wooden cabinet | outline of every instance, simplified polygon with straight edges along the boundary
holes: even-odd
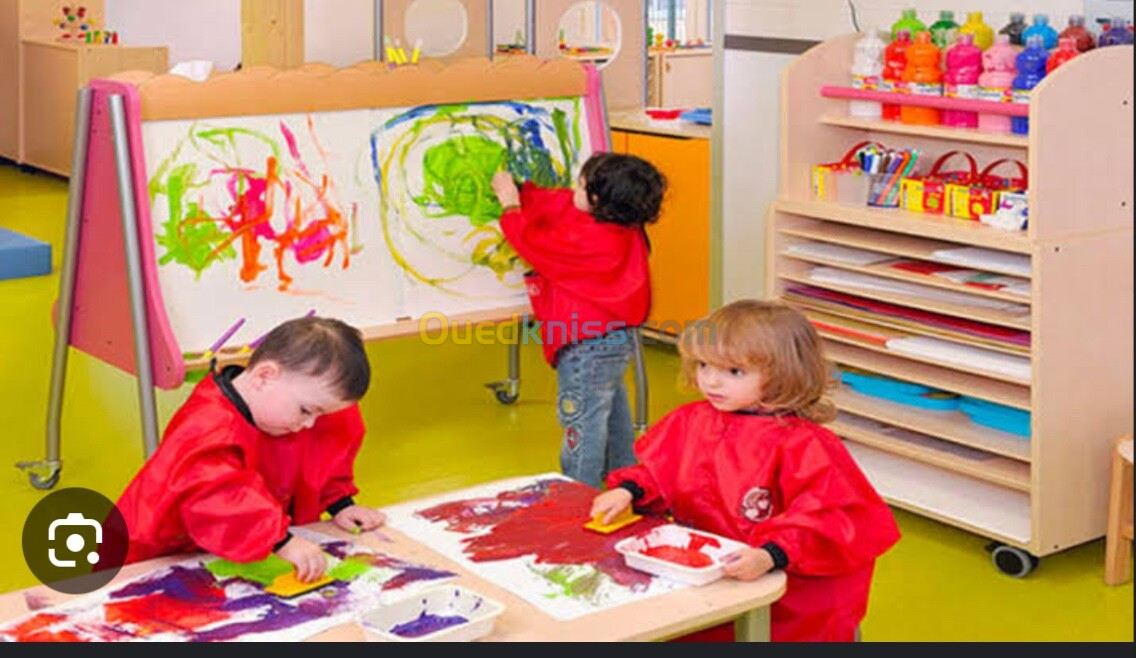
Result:
[[[60,31],[53,21],[63,15],[61,7],[76,4],[65,0],[0,0],[0,157],[35,166],[62,175],[69,173],[76,92],[92,78],[109,76],[125,70],[139,69],[160,73],[168,69],[168,56],[166,47],[137,47],[72,43],[55,40]],[[86,0],[82,4],[97,30],[105,25],[103,0]]]
[[[841,415],[832,426],[884,498],[894,505],[1002,542],[1008,548],[1043,556],[1100,537],[1104,533],[1109,456],[1116,437],[1132,430],[1133,282],[1133,48],[1106,48],[1084,53],[1049,75],[1030,94],[1028,137],[849,118],[846,100],[823,97],[821,88],[846,87],[855,34],[822,43],[791,63],[782,81],[781,190],[768,215],[768,295],[789,295],[818,325],[830,359],[838,366],[856,368],[1028,413],[1028,438],[977,422],[964,411],[932,411],[858,393],[842,384],[834,397]],[[1029,224],[1027,230],[1005,231],[971,220],[813,200],[810,190],[810,166],[834,160],[862,140],[874,140],[893,148],[918,148],[932,159],[957,148],[972,153],[981,165],[1010,157],[1029,164]],[[951,262],[960,248],[993,250],[975,268],[1025,280],[1016,294],[970,286],[889,266],[887,259],[867,265],[836,258],[834,248],[851,247],[930,264]],[[922,345],[933,339],[955,349],[955,358],[910,351],[910,336]],[[975,323],[1025,336],[1024,342],[991,342],[987,329],[977,334]],[[997,356],[1014,355],[1018,366],[1013,373],[991,365]],[[895,285],[922,284],[927,289],[896,293]],[[877,278],[868,286],[847,282],[863,274]],[[938,315],[933,323],[912,320],[927,311]],[[956,358],[959,347],[969,351],[966,359]],[[996,306],[1014,301],[1013,311]],[[955,294],[948,302],[936,293]]]
[[[648,106],[668,108],[694,108],[711,107],[713,99],[713,54],[710,48],[704,49],[670,50],[651,50],[648,57]]]
[[[710,143],[708,139],[689,138],[613,130],[613,150],[641,157],[653,163],[668,179],[668,190],[659,221],[647,227],[651,250],[652,309],[646,327],[653,333],[675,336],[689,323],[706,315],[709,309],[710,235],[709,208],[710,184]]]
[[[163,74],[168,68],[167,47],[136,47],[105,45],[71,44],[45,40],[26,40],[21,44],[23,68],[22,119],[21,162],[65,176],[70,174],[76,93],[92,78],[106,77],[125,70],[144,70]]]

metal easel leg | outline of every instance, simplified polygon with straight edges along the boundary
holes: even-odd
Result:
[[[634,428],[637,434],[641,434],[647,430],[648,424],[648,387],[645,364],[642,329],[638,327],[630,330],[629,334],[633,343],[633,356],[634,374],[636,390]]]
[[[82,210],[91,104],[91,90],[82,87],[77,96],[72,159],[65,230],[64,250],[61,262],[60,283],[57,305],[57,322],[53,349],[46,437],[46,458],[42,461],[16,463],[17,468],[27,471],[31,485],[38,489],[52,489],[59,480],[62,465],[60,454],[61,435],[60,428],[72,315],[72,305]]]
[[[156,450],[158,443],[158,428],[151,359],[140,246],[134,200],[133,177],[130,158],[129,143],[123,99],[121,95],[110,95],[109,100],[116,171],[120,197],[133,329],[133,337],[138,384],[138,394],[142,419],[145,457],[149,457]]]
[[[493,391],[496,398],[501,404],[512,404],[516,402],[519,396],[520,376],[520,359],[521,337],[529,321],[529,316],[525,313],[518,322],[515,341],[507,345],[508,369],[507,380],[487,383],[486,387]]]

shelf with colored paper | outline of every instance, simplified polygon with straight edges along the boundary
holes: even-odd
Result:
[[[774,202],[774,209],[785,213],[874,228],[888,231],[965,244],[969,244],[1027,254],[1032,252],[1032,246],[1025,231],[1001,231],[976,221],[923,213],[909,212],[897,209],[876,209],[863,206],[843,205],[817,201],[804,201],[782,198]]]
[[[783,235],[820,241],[925,261],[936,262],[946,262],[936,253],[959,248],[957,244],[943,241],[895,233],[887,233],[851,225],[804,219],[778,227],[778,232]],[[1007,268],[992,262],[981,264],[981,269],[994,273],[1013,275],[1029,279],[1030,272]]]
[[[864,131],[904,135],[954,141],[993,145],[1024,149],[1028,148],[1028,137],[1019,135],[982,132],[974,129],[904,124],[899,122],[867,119],[844,116],[832,115],[823,117],[820,121],[822,124]]]
[[[1028,463],[979,450],[963,447],[916,432],[899,429],[846,413],[841,413],[830,427],[842,437],[893,454],[906,457],[954,472],[970,476],[1018,491],[1028,491],[1030,471]]]
[[[840,316],[873,323],[886,327],[907,331],[913,334],[939,338],[965,345],[977,345],[1007,354],[1022,355],[1029,353],[1030,333],[965,320],[876,301],[805,285],[795,285],[786,288],[782,294],[784,299],[798,306],[814,309]]]
[[[1028,303],[1028,298],[1017,294],[1002,292],[998,289],[987,289],[964,284],[958,284],[946,279],[911,272],[896,266],[910,261],[894,261],[869,265],[852,265],[825,258],[783,251],[784,257],[811,263],[903,281],[917,283],[933,287],[1018,303]]]
[[[1030,461],[1030,441],[1022,437],[995,429],[973,423],[968,415],[961,411],[935,411],[906,405],[857,393],[847,386],[839,385],[833,397],[834,401],[839,410],[963,445],[1026,462]]]
[[[1030,410],[1030,391],[1028,385],[1017,385],[990,379],[981,375],[968,374],[922,363],[912,363],[903,355],[892,355],[874,352],[854,346],[837,342],[825,341],[826,356],[835,363],[864,369],[930,387],[988,400],[1023,410]]]
[[[1023,316],[992,309],[968,307],[964,304],[934,301],[906,295],[866,290],[848,285],[819,280],[804,273],[794,274],[783,272],[779,276],[784,281],[851,295],[868,300],[876,300],[890,304],[945,316],[951,316],[964,320],[971,319],[990,324],[1028,332],[1031,326],[1028,314]]]

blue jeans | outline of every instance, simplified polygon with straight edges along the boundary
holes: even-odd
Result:
[[[633,447],[635,435],[623,377],[633,353],[631,338],[626,330],[617,330],[597,339],[568,346],[560,353],[558,363],[558,419],[563,431],[560,461],[562,472],[571,478],[601,489],[605,476],[612,470],[636,463]]]

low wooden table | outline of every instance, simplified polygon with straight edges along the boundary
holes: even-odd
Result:
[[[622,605],[602,613],[564,621],[553,618],[515,594],[473,574],[466,569],[394,529],[384,527],[377,533],[364,533],[358,536],[343,532],[328,521],[304,527],[332,537],[353,541],[393,556],[460,574],[455,582],[502,602],[506,607],[486,641],[641,641],[664,640],[733,620],[738,641],[769,641],[769,606],[785,592],[785,575],[779,572],[767,575],[753,582],[742,582],[724,579],[702,587],[689,588]],[[72,597],[42,586],[0,594],[0,623],[37,609],[60,603]],[[116,585],[147,572],[185,560],[187,555],[174,555],[125,566],[108,587]],[[359,624],[345,623],[312,636],[309,641],[364,641],[368,639]]]

